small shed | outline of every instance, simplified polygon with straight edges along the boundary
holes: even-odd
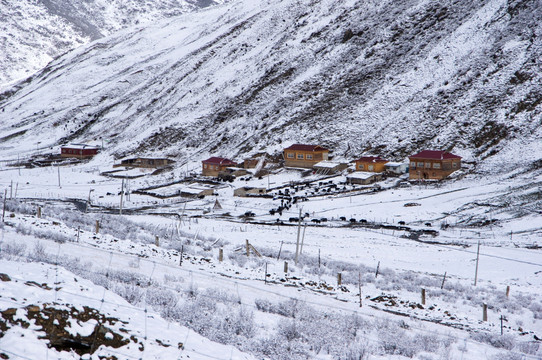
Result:
[[[316,173],[325,175],[330,174],[334,174],[340,172],[344,170],[348,167],[348,164],[344,163],[336,162],[325,160],[324,160],[317,163],[313,166],[313,168],[316,172]]]
[[[350,174],[346,176],[346,182],[350,184],[356,184],[367,185],[373,183],[382,179],[382,175],[380,173],[370,172],[359,172],[359,171]]]
[[[400,175],[406,173],[408,170],[408,164],[406,163],[393,162],[389,162],[385,164],[386,171],[393,174]]]
[[[247,197],[251,195],[262,195],[267,193],[267,189],[265,188],[251,187],[240,187],[242,188],[235,189],[234,192],[234,196],[243,197]]]
[[[180,189],[179,192],[182,197],[200,198],[205,196],[214,195],[214,187],[205,184],[197,183],[192,183]]]
[[[90,158],[98,153],[99,147],[91,145],[83,144],[70,144],[65,146],[61,146],[61,157],[70,157],[83,159],[84,158]]]

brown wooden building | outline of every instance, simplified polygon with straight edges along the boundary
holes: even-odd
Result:
[[[445,178],[453,172],[461,168],[461,157],[444,151],[424,150],[409,157],[410,161],[409,172],[409,179],[414,180],[433,179],[440,180]]]
[[[113,165],[113,167],[127,167],[148,168],[159,168],[175,163],[175,161],[165,158],[147,158],[139,157],[137,158],[133,158],[121,160],[121,163]]]
[[[384,172],[386,169],[385,165],[389,161],[379,157],[371,156],[364,156],[355,161],[355,167],[356,171],[375,172]]]
[[[284,150],[284,154],[285,166],[290,167],[311,168],[317,163],[323,160],[328,160],[329,150],[323,147],[318,145],[314,145],[294,144]]]
[[[231,160],[226,158],[216,157],[212,157],[208,159],[203,161],[202,162],[202,175],[207,176],[217,176],[221,171],[225,171],[229,167],[236,166],[237,164]]]
[[[85,144],[69,144],[71,145],[61,146],[61,157],[71,157],[83,159],[84,158],[90,158],[98,153],[99,147]]]

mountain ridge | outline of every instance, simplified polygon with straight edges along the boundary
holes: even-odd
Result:
[[[470,162],[490,170],[527,144],[535,151],[524,154],[525,168],[538,159],[542,94],[537,67],[542,48],[539,35],[542,31],[536,20],[541,11],[534,2],[493,0],[467,3],[456,1],[409,1],[401,4],[352,1],[336,4],[325,1],[283,2],[270,0],[258,2],[239,1],[154,24],[149,27],[123,31],[76,50],[59,59],[13,94],[3,94],[0,106],[14,119],[0,129],[0,137],[22,131],[24,124],[57,125],[50,146],[102,136],[110,141],[109,154],[120,157],[135,153],[166,154],[181,160],[215,153],[232,157],[259,151],[277,152],[290,142],[317,142],[334,148],[337,156],[353,157],[368,152],[399,159],[423,148],[436,148],[456,152]],[[55,110],[45,104],[28,106],[33,90],[46,95],[50,103],[65,104]],[[35,141],[29,128],[23,138]],[[51,79],[48,70],[59,77]],[[63,87],[69,89],[49,94]],[[91,72],[96,81],[87,78]],[[39,85],[47,79],[49,85]]]

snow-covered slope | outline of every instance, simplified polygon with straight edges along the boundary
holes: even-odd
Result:
[[[476,170],[515,168],[519,161],[521,169],[536,168],[541,148],[541,98],[539,63],[542,48],[540,38],[542,9],[537,2],[493,0],[481,1],[312,1],[244,0],[156,23],[149,27],[125,30],[91,43],[55,60],[40,73],[0,95],[0,136],[3,154],[16,158],[17,154],[68,142],[104,138],[109,153],[119,156],[135,153],[173,156],[182,161],[190,157],[196,160],[211,153],[229,156],[242,156],[252,151],[277,151],[290,142],[317,142],[330,146],[336,154],[354,158],[365,150],[397,160],[425,147],[452,150],[478,166]],[[520,158],[516,154],[528,147]]]
[[[43,67],[54,58],[83,44],[110,34],[119,29],[131,26],[148,24],[158,19],[175,16],[222,2],[213,0],[160,0],[144,2],[140,1],[70,0],[12,1],[0,2],[0,46],[3,50],[0,54],[0,85],[19,79],[27,77]]]

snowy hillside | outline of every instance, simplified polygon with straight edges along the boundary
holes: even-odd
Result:
[[[3,50],[0,54],[0,87],[15,80],[26,78],[42,68],[54,58],[81,45],[108,35],[119,29],[138,25],[143,26],[159,19],[178,15],[222,2],[213,0],[160,0],[144,2],[140,1],[106,1],[102,0],[80,1],[53,0],[33,1],[11,1],[0,2],[0,46]]]
[[[1,95],[0,136],[4,153],[12,155],[67,142],[104,138],[109,152],[117,156],[133,153],[171,155],[181,160],[191,157],[200,158],[210,153],[234,156],[257,150],[275,151],[292,142],[316,142],[331,146],[337,155],[356,157],[365,150],[397,160],[425,147],[451,150],[478,166],[478,171],[513,169],[518,161],[522,169],[537,168],[541,134],[539,60],[541,52],[541,7],[534,2],[496,0],[467,2],[457,1],[344,1],[251,1],[245,0],[164,21],[148,27],[123,31],[80,48],[54,61],[39,74],[6,91]],[[530,148],[521,158],[514,156],[520,148]]]

